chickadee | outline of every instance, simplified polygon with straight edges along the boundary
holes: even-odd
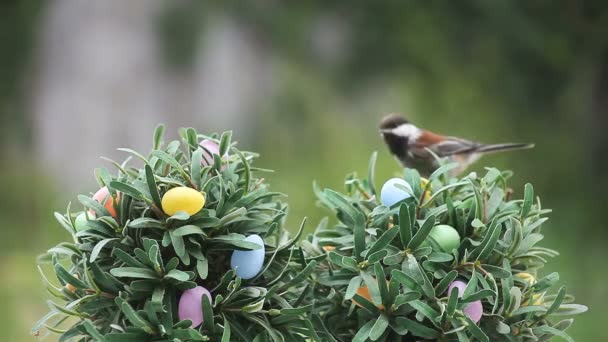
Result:
[[[391,153],[406,167],[417,169],[421,175],[427,177],[441,165],[439,163],[430,151],[441,158],[446,158],[450,161],[456,162],[460,165],[450,171],[453,176],[465,170],[471,164],[479,159],[483,154],[495,152],[532,148],[535,144],[522,143],[484,144],[455,137],[443,136],[417,127],[401,116],[395,114],[391,114],[382,119],[380,126],[380,132]]]

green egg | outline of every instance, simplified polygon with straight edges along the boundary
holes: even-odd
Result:
[[[87,222],[87,215],[84,211],[75,218],[74,222],[74,226],[77,232],[82,231],[88,229]],[[93,219],[93,214],[92,216],[89,212],[89,219]]]
[[[444,252],[449,253],[454,249],[458,248],[460,244],[460,237],[457,231],[452,227],[448,225],[438,225],[433,227],[425,240],[421,245],[422,247],[429,246],[433,247],[434,244],[430,244],[429,239],[432,239],[440,247],[440,251]]]

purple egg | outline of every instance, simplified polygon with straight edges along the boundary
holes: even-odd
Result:
[[[211,140],[206,139],[201,141],[199,145],[203,148],[203,154],[202,165],[205,166],[213,165],[214,163],[213,155],[215,154],[219,155],[219,144]],[[221,157],[226,157],[229,153],[227,152]],[[221,170],[225,170],[225,165],[223,165]]]
[[[483,312],[483,307],[481,301],[477,299],[477,301],[469,303],[464,307],[463,311],[466,316],[470,318],[473,322],[478,323],[482,316]],[[456,280],[451,283],[448,288],[447,294],[449,295],[454,287],[458,288],[458,296],[460,299],[463,295],[467,285],[464,281]]]
[[[468,304],[465,306],[463,311],[466,316],[470,318],[473,322],[478,323],[480,320],[482,316],[483,312],[483,307],[481,301],[482,300],[477,300]]]
[[[458,295],[459,299],[463,295],[467,284],[464,282],[459,280],[455,280],[457,281],[454,281],[449,285],[447,293],[449,297],[450,293],[451,294],[453,288],[456,287],[458,288]]]
[[[178,310],[178,314],[179,320],[188,320],[192,321],[192,327],[197,327],[202,324],[203,320],[202,307],[202,297],[203,295],[207,296],[210,301],[212,300],[211,294],[206,288],[199,286],[184,291],[179,301]]]

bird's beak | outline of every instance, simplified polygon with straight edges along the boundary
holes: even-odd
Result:
[[[386,133],[390,133],[393,131],[389,129],[381,129],[378,131],[382,134]]]

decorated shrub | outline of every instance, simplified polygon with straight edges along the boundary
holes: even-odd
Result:
[[[560,317],[587,311],[584,306],[572,304],[573,297],[567,294],[564,286],[554,289],[559,277],[557,273],[544,271],[538,276],[547,259],[556,256],[557,252],[537,245],[542,240],[541,229],[550,210],[543,209],[530,184],[525,185],[522,199],[512,199],[507,183],[512,173],[491,168],[482,177],[472,173],[460,179],[450,178],[447,174],[454,164],[443,165],[427,179],[421,179],[415,170],[406,169],[402,178],[388,180],[378,193],[374,184],[375,154],[370,164],[368,179],[360,179],[354,174],[347,176],[345,193],[314,187],[320,203],[335,213],[337,222],[322,221],[315,233],[301,243],[308,259],[318,262],[308,297],[314,304],[314,325],[327,341],[419,341],[423,340],[454,341],[546,341],[556,336],[572,340],[564,331],[574,322]]]
[[[269,191],[267,184],[255,175],[264,170],[251,166],[256,154],[235,149],[230,132],[208,137],[199,135],[192,128],[180,130],[181,140],[162,144],[163,127],[159,126],[154,135],[152,151],[146,156],[128,149],[120,149],[132,155],[142,167],[129,166],[129,160],[120,164],[112,161],[118,172],[114,175],[102,167],[94,171],[100,187],[93,196],[78,195],[80,204],[69,206],[65,214],[55,214],[58,221],[70,234],[72,241],[59,243],[40,258],[40,270],[49,293],[57,300],[49,301],[50,311],[33,329],[36,334],[52,331],[61,334],[60,341],[252,341],[304,341],[312,331],[306,315],[307,307],[300,307],[300,286],[315,265],[311,265],[303,272],[293,246],[298,236],[290,239],[283,226],[287,206],[280,201],[281,194]]]

